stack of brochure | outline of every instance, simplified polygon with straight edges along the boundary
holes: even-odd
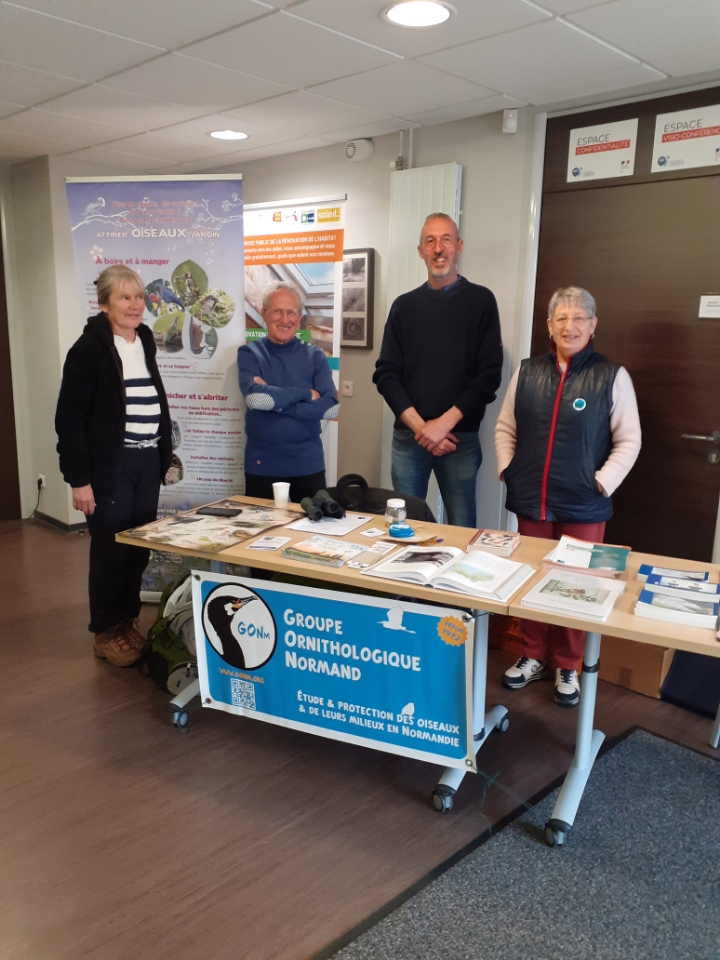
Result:
[[[546,565],[562,567],[568,570],[580,571],[589,570],[596,576],[613,577],[625,571],[630,550],[628,547],[583,541],[563,535],[556,547],[542,560]]]
[[[468,552],[477,550],[508,558],[520,544],[520,535],[514,532],[484,529],[478,529],[468,543],[467,548]]]
[[[421,584],[431,587],[498,600],[506,600],[516,592],[535,572],[532,567],[478,551],[466,554],[458,548],[434,546],[412,546],[404,549],[364,571],[366,575]]]
[[[644,564],[639,567],[637,574],[637,579],[641,581],[646,581],[648,577],[652,574],[663,577],[668,577],[696,581],[705,582],[709,580],[709,571],[705,570],[699,571],[687,571],[653,566],[648,564]]]
[[[646,579],[646,586],[641,592],[635,607],[635,614],[639,616],[693,626],[715,629],[717,627],[720,601],[720,585],[703,581],[650,573]]]
[[[617,599],[624,590],[625,584],[610,579],[564,571],[553,570],[544,576],[542,580],[520,600],[521,606],[545,611],[601,621],[606,621]]]
[[[319,536],[315,536],[298,543],[286,546],[281,552],[281,556],[295,560],[316,563],[332,567],[339,567],[359,554],[366,550],[366,545],[346,542]]]

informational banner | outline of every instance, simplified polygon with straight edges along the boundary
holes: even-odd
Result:
[[[567,173],[567,182],[591,179],[596,180],[632,175],[634,169],[638,121],[633,119],[574,129],[570,133]]]
[[[678,168],[686,169],[720,164],[720,105],[714,105],[660,115],[657,115],[651,172],[656,173]]]
[[[288,200],[245,205],[245,304],[247,341],[265,336],[266,332],[261,313],[263,297],[272,284],[289,281],[299,291],[303,304],[303,315],[298,336],[325,352],[337,388],[339,384],[339,366],[342,302],[342,274],[345,197]],[[322,435],[328,484],[333,485],[337,479],[337,422],[322,421]]]
[[[319,735],[443,765],[476,771],[472,723],[473,620],[460,610],[214,574],[193,573],[193,600],[201,698],[204,706]]]
[[[144,322],[152,329],[157,349],[157,361],[169,401],[172,423],[173,460],[160,496],[160,515],[188,508],[243,491],[243,426],[236,360],[237,349],[244,339],[244,295],[242,182],[240,176],[205,176],[90,179],[69,179],[66,184],[79,289],[85,317],[99,312],[94,281],[105,268],[116,263],[129,266],[140,276],[145,289]],[[170,558],[166,558],[159,577],[161,584],[177,573]],[[79,335],[84,317],[77,318]]]

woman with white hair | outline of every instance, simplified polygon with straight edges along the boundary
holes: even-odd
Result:
[[[507,489],[506,508],[517,514],[520,534],[556,540],[565,535],[596,543],[603,540],[606,522],[613,514],[611,496],[632,468],[640,450],[641,434],[637,404],[632,382],[625,368],[594,351],[592,342],[598,321],[595,300],[587,291],[576,286],[556,290],[550,301],[547,319],[551,349],[543,356],[523,360],[511,380],[496,426],[495,441],[499,474]],[[503,675],[503,686],[514,690],[550,676],[550,668],[555,667],[555,699],[560,706],[573,707],[579,702],[578,664],[584,649],[584,631],[521,619],[522,655]]]
[[[95,634],[94,653],[116,666],[129,666],[142,656],[146,641],[134,624],[139,613],[141,577],[150,555],[146,549],[115,543],[115,533],[156,520],[160,485],[170,465],[172,432],[168,404],[155,358],[156,348],[152,331],[142,322],[145,305],[143,283],[136,273],[124,265],[112,265],[103,271],[96,282],[99,314],[89,318],[81,336],[71,348],[65,362],[55,421],[61,473],[72,489],[72,507],[85,513],[91,538],[89,582],[90,630]]]

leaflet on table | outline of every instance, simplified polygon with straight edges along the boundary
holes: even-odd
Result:
[[[655,574],[649,574],[645,582],[645,590],[655,592],[684,597],[694,597],[699,599],[716,600],[720,595],[720,584],[668,576],[659,576]]]
[[[319,536],[315,536],[305,540],[285,547],[280,555],[289,559],[321,564],[332,567],[339,567],[348,560],[353,559],[368,548],[363,544],[348,543]]]
[[[288,537],[282,537],[264,536],[248,545],[248,550],[269,551],[274,551],[285,545],[287,543],[292,539]]]
[[[634,609],[636,615],[643,617],[705,628],[717,629],[718,624],[719,604],[716,600],[704,599],[694,596],[681,596],[677,594],[659,593],[643,588]]]
[[[611,579],[566,572],[551,571],[521,599],[520,605],[529,608],[562,613],[567,615],[603,621],[608,617],[617,599],[624,590],[625,584]]]
[[[250,539],[272,527],[284,525],[297,516],[296,512],[245,504],[237,518],[226,518],[198,515],[194,509],[126,531],[127,536],[151,542],[188,549],[198,548],[204,551],[216,552]],[[235,500],[219,501],[211,506],[240,506]]]
[[[476,550],[495,554],[499,556],[509,557],[520,544],[520,535],[515,532],[486,529],[478,529],[467,545],[468,552]]]
[[[370,515],[348,514],[340,519],[324,517],[317,521],[310,520],[307,516],[289,525],[289,529],[318,534],[324,536],[342,537],[352,532],[374,518]]]
[[[472,727],[473,623],[461,610],[291,585],[204,573],[192,583],[200,687],[203,706],[442,765],[476,771]]]
[[[408,581],[467,594],[503,599],[515,592],[535,572],[532,567],[478,551],[467,554],[455,547],[426,547],[418,546],[404,549],[385,560],[364,571],[366,575],[395,580]]]
[[[639,568],[636,576],[638,580],[643,581],[647,580],[648,576],[652,574],[663,576],[694,580],[695,581],[708,581],[709,577],[709,570],[697,571],[687,571],[676,569],[660,567],[647,564],[643,564]]]
[[[588,542],[563,535],[557,545],[543,560],[546,565],[561,566],[567,569],[581,570],[588,569],[598,576],[615,576],[626,569],[628,557],[631,551],[629,547]]]

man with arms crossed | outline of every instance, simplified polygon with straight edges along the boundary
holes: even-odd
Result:
[[[428,269],[428,283],[398,297],[391,307],[373,380],[396,417],[392,445],[392,479],[394,491],[425,499],[431,470],[435,472],[450,524],[472,527],[476,524],[475,486],[482,455],[477,433],[487,405],[493,401],[501,381],[503,353],[497,304],[491,291],[458,275],[457,263],[463,244],[454,221],[444,213],[433,213],[425,219],[418,250]]]
[[[326,357],[320,349],[295,338],[302,314],[302,303],[297,291],[289,284],[279,283],[265,294],[262,313],[268,336],[240,347],[238,351],[239,383],[247,405],[246,424],[247,442],[245,456],[246,492],[248,496],[273,498],[272,484],[276,481],[290,482],[290,499],[296,503],[326,487],[324,455],[321,437],[321,421],[337,419],[338,397]]]

